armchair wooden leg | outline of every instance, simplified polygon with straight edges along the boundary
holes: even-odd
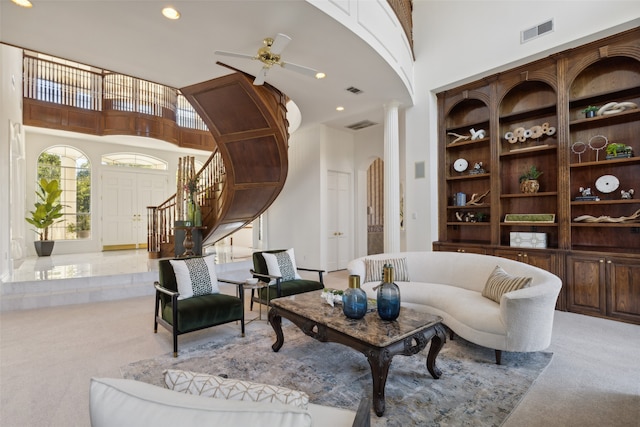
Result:
[[[502,351],[500,350],[495,350],[496,363],[497,365],[501,365],[501,359]]]
[[[177,332],[174,328],[173,330],[173,347],[174,351],[173,354],[174,358],[177,358],[178,354],[178,337]]]

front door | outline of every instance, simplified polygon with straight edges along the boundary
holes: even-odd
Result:
[[[103,173],[102,180],[102,239],[103,249],[126,249],[146,247],[147,237],[147,206],[158,205],[167,198],[168,178],[166,172],[134,172],[119,170],[108,170]]]

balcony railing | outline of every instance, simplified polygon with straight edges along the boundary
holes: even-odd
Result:
[[[24,53],[24,81],[23,93],[25,98],[93,111],[119,111],[140,113],[174,120],[179,127],[204,131],[208,130],[205,124],[194,109],[177,89],[136,78],[103,70],[96,69],[79,64],[75,66],[65,64],[63,60],[59,62],[44,59]]]

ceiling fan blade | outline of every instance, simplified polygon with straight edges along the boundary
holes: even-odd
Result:
[[[293,71],[313,77],[315,77],[318,72],[317,70],[307,67],[291,63],[286,62],[282,62],[282,67]]]
[[[263,67],[259,72],[255,78],[253,84],[254,85],[259,86],[264,84],[266,76],[268,69],[267,67]]]
[[[255,56],[238,53],[223,51],[216,51],[215,50],[214,55],[224,56],[241,58],[246,59],[256,59],[253,57]]]
[[[283,50],[284,50],[291,40],[292,39],[288,36],[284,34],[280,33],[278,33],[275,38],[270,50],[272,54],[277,55],[281,54]]]

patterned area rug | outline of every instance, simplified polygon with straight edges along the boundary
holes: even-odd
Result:
[[[428,347],[414,357],[395,356],[392,361],[386,386],[386,411],[382,418],[372,413],[372,426],[396,427],[419,426],[500,426],[516,406],[536,379],[551,361],[552,353],[543,352],[525,353],[503,353],[501,366],[496,365],[493,351],[457,338],[447,341],[437,359],[437,366],[443,371],[440,379],[434,380],[426,369],[426,358]],[[121,368],[123,377],[163,386],[163,371],[170,368],[188,370],[277,385],[303,391],[308,394],[312,403],[346,408],[356,410],[362,395],[371,396],[372,388],[370,368],[364,355],[340,344],[319,342],[306,336],[295,326],[283,319],[285,344],[277,354],[271,348],[276,336],[270,326],[265,325],[256,331],[250,330],[245,338],[233,338],[182,349],[178,358],[173,358],[171,353],[155,358],[132,363]]]

